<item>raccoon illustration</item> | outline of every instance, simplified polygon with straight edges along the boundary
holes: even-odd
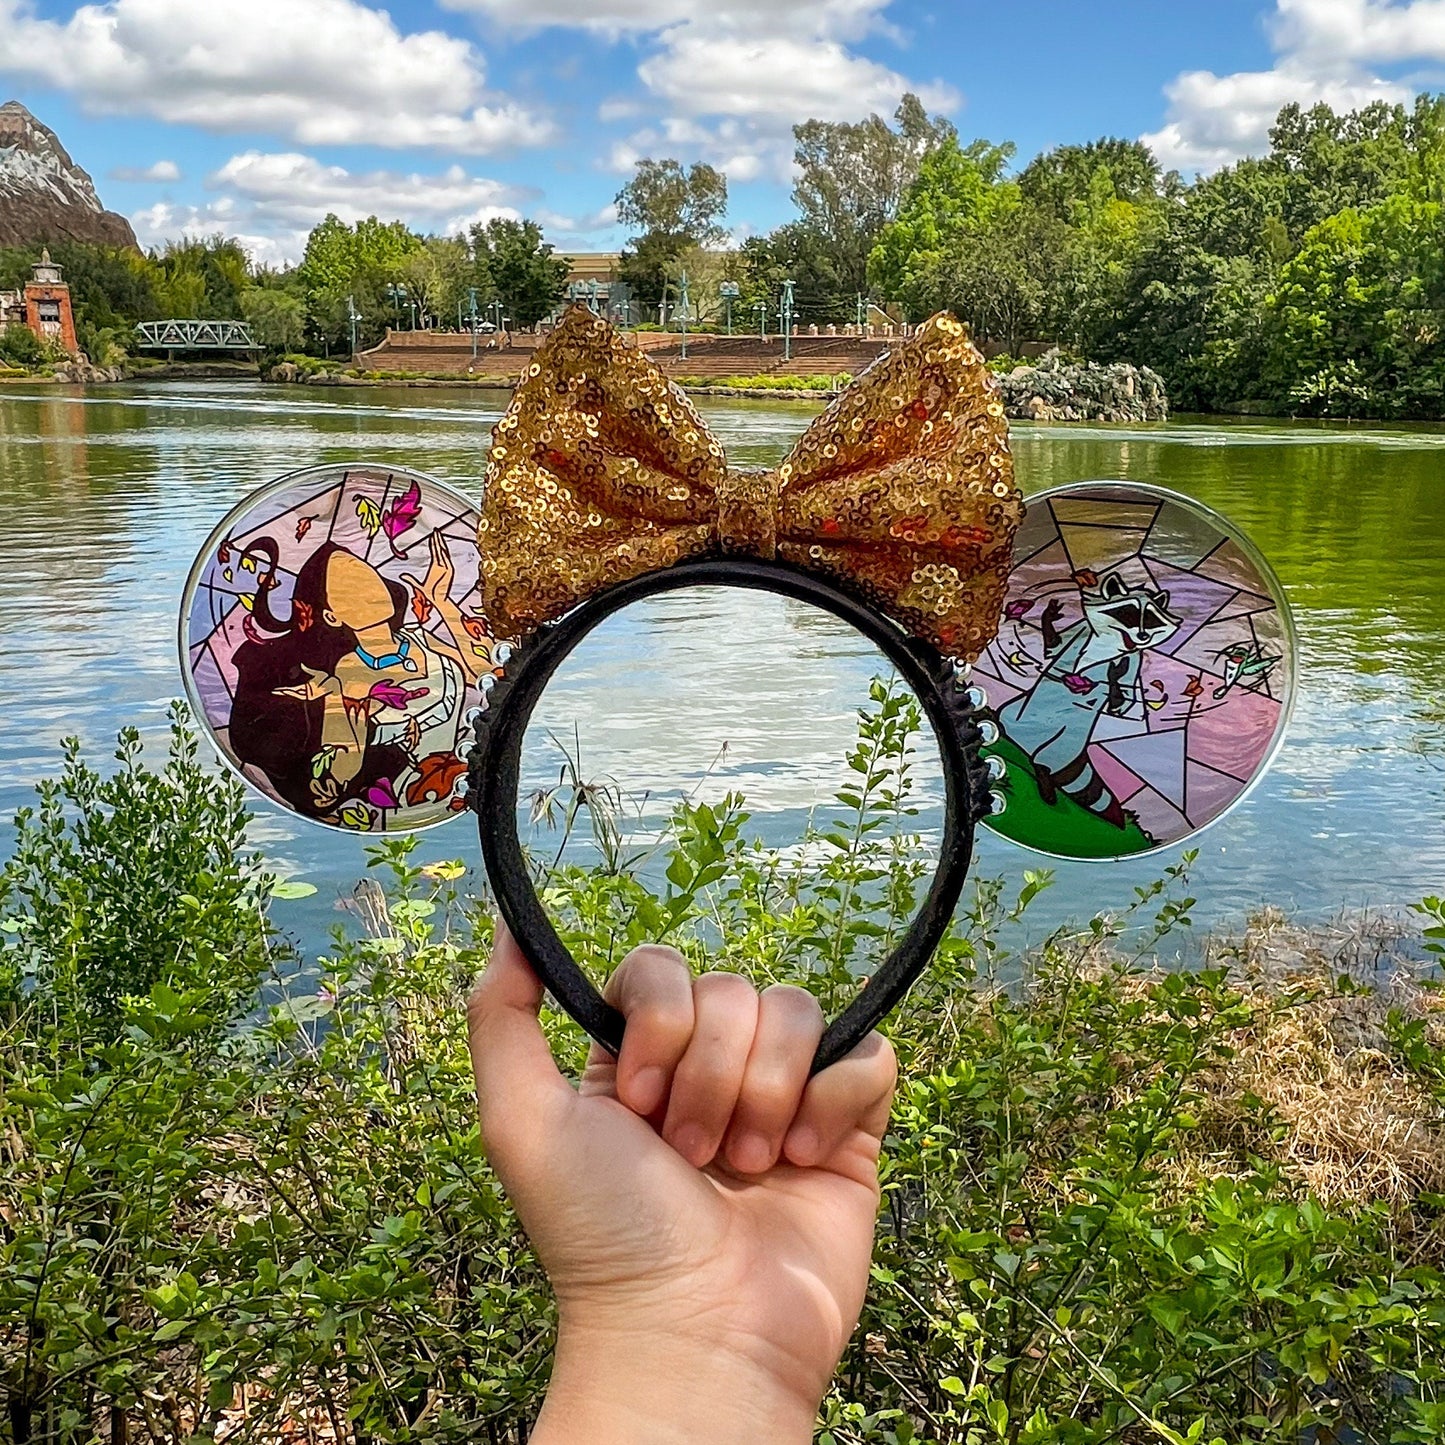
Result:
[[[1143,653],[1164,643],[1177,632],[1183,620],[1169,613],[1169,593],[1130,586],[1117,571],[1080,590],[1084,618],[1061,633],[1058,627],[1064,609],[1059,599],[1050,600],[1041,618],[1045,658],[1036,686],[1000,710],[998,723],[1007,736],[1030,756],[1042,801],[1051,805],[1060,791],[1122,829],[1126,823],[1125,811],[1089,761],[1088,748],[1101,715],[1121,717],[1142,704],[1139,682]]]

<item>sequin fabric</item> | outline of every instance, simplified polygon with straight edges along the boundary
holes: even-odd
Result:
[[[1014,482],[1002,399],[963,324],[937,315],[866,371],[814,421],[784,463],[771,472],[733,472],[691,401],[654,366],[633,340],[581,306],[571,309],[536,353],[504,419],[495,427],[479,527],[484,609],[496,635],[519,640],[605,587],[692,557],[726,554],[781,558],[849,587],[909,631],[958,659],[974,661],[995,635],[1024,504]]]

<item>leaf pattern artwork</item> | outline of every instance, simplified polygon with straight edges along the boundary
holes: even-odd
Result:
[[[420,806],[429,802],[439,802],[451,798],[456,782],[467,773],[467,763],[454,754],[433,754],[420,762],[417,779],[407,788],[407,802],[413,806]]]
[[[367,802],[384,811],[394,810],[400,807],[392,781],[387,778],[381,778],[367,788],[364,795]]]
[[[408,702],[426,695],[428,688],[407,688],[388,680],[380,680],[371,687],[368,696],[385,706],[400,710],[404,709]]]
[[[394,556],[403,557],[407,555],[405,550],[397,547],[397,538],[414,527],[421,513],[420,486],[414,479],[407,491],[393,502],[381,519],[381,527],[391,544]]]
[[[355,506],[355,511],[364,532],[370,537],[375,537],[382,525],[382,513],[376,502],[365,496],[357,496]]]
[[[214,531],[191,570],[184,607],[184,674],[194,709],[221,755],[272,803],[316,824],[365,836],[428,829],[456,816],[458,776],[493,675],[497,650],[482,617],[476,511],[467,498],[438,482],[396,465],[354,462],[309,468],[272,483],[236,507]],[[306,571],[323,549],[346,554],[375,575],[363,585],[383,584],[405,602],[384,628],[336,648],[330,638],[334,623]],[[408,545],[414,557],[431,551],[425,578],[402,558]]]
[[[353,800],[342,807],[339,813],[340,821],[345,827],[359,831],[370,831],[374,820],[371,811],[363,802]]]

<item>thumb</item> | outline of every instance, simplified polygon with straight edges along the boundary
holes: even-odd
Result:
[[[529,1151],[546,1151],[559,1116],[577,1099],[556,1065],[538,1019],[544,989],[504,923],[498,918],[490,962],[468,999],[468,1030],[483,1142],[495,1166],[505,1174],[525,1167]]]

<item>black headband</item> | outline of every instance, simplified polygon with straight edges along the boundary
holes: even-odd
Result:
[[[815,605],[848,623],[882,650],[917,696],[932,726],[942,757],[945,792],[944,827],[939,860],[929,894],[900,942],[845,1011],[829,1024],[812,1064],[815,1072],[847,1055],[897,1003],[928,964],[953,915],[971,861],[975,823],[999,805],[989,786],[993,769],[978,756],[984,740],[976,717],[981,699],[952,659],[882,617],[853,591],[786,562],[736,558],[704,558],[685,561],[614,585],[593,596],[559,620],[540,627],[513,653],[480,721],[472,754],[470,803],[478,815],[482,854],[502,917],[553,996],[594,1039],[614,1054],[621,1048],[624,1017],[604,1000],[567,950],[541,904],[520,845],[517,820],[521,750],[529,720],[554,672],[593,629],[622,608],[651,596],[687,587],[717,585],[768,591]]]

